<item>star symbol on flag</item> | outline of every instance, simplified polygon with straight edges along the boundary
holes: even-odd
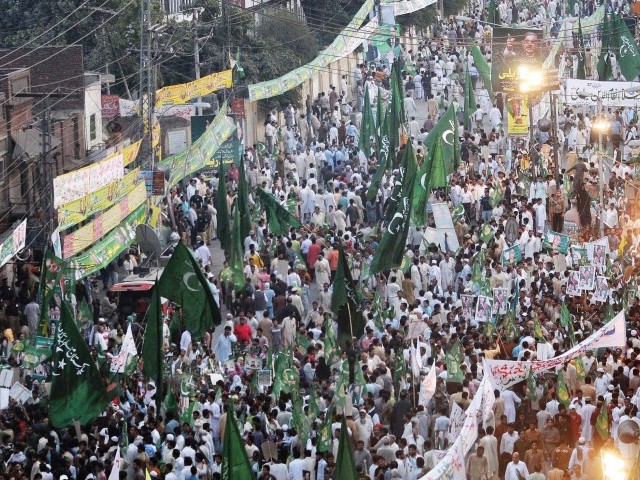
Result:
[[[58,364],[58,365],[61,370],[65,368],[66,363],[64,359],[65,358],[61,358]]]

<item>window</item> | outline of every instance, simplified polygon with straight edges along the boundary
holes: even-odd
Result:
[[[89,127],[90,141],[92,141],[96,139],[96,115],[92,114],[89,119]]]

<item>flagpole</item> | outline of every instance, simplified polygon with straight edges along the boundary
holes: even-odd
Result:
[[[413,389],[412,403],[415,408],[416,398],[415,376],[415,375],[413,371],[413,368],[411,368],[412,372],[412,391]],[[415,339],[416,344],[414,352],[415,356],[418,352],[418,339]]]

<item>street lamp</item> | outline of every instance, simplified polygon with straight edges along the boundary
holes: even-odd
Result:
[[[530,137],[530,149],[533,144],[533,116],[532,93],[538,93],[549,92],[549,96],[551,120],[551,137],[553,146],[554,164],[556,187],[559,187],[560,176],[557,134],[557,115],[553,95],[553,91],[559,89],[558,78],[558,73],[556,69],[544,70],[533,68],[525,63],[518,66],[518,76],[520,83],[520,91],[527,94],[528,102]]]
[[[603,148],[602,143],[602,135],[607,133],[610,128],[610,122],[605,118],[599,118],[592,124],[592,128],[598,132],[599,140],[598,152],[599,174],[599,197],[600,211],[599,228],[600,238],[604,237],[604,212],[605,208],[604,203],[604,169],[602,153]]]
[[[607,480],[617,480],[626,479],[628,475],[628,468],[624,460],[614,452],[606,450],[601,455],[601,460],[604,478]]]

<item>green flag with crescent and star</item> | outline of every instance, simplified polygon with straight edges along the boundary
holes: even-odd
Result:
[[[64,302],[61,307],[61,315],[60,322],[55,331],[53,348],[52,375],[51,391],[49,401],[49,414],[52,425],[57,428],[72,426],[76,421],[85,426],[94,421],[104,410],[111,400],[86,343],[75,324],[69,306]]]
[[[356,467],[347,425],[345,416],[343,416],[340,431],[339,444],[335,464],[336,479],[357,479]]]
[[[578,17],[578,53],[577,51],[578,62],[576,76],[577,79],[586,79],[586,74],[585,63],[586,53],[583,34],[580,17]]]
[[[394,212],[388,224],[372,260],[370,271],[374,274],[401,264],[403,257],[410,224],[411,208],[411,201],[415,177],[417,168],[415,154],[412,144],[408,142],[405,147],[403,157],[398,174],[394,180],[395,186],[388,204],[394,205]]]
[[[461,161],[460,145],[457,119],[454,106],[452,103],[451,105],[434,126],[425,139],[424,142],[425,147],[428,151],[438,138],[442,141],[443,155],[445,162],[445,174],[447,176],[456,171]]]
[[[613,13],[613,23],[618,41],[617,60],[623,77],[628,81],[634,81],[640,73],[640,50],[625,21],[619,14]]]
[[[183,243],[178,243],[158,282],[159,294],[173,302],[183,307],[183,316],[185,327],[196,340],[200,340],[208,329],[214,326],[219,325],[221,321],[220,311],[211,291],[210,285],[198,263],[187,247]]]

